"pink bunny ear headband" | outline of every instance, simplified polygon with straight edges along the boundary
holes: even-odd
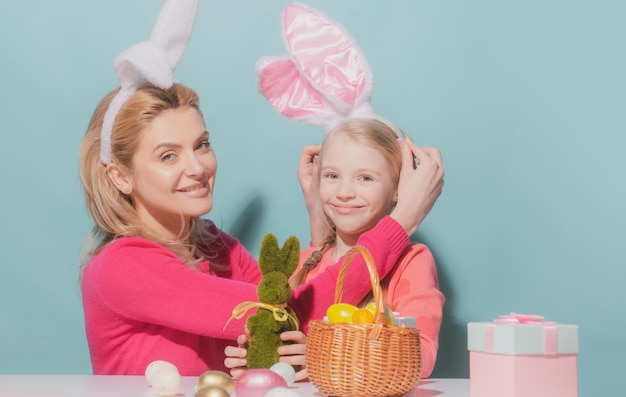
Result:
[[[183,55],[191,34],[197,13],[198,0],[167,0],[161,10],[149,40],[140,42],[127,49],[117,56],[114,62],[114,66],[121,88],[111,102],[104,116],[101,134],[100,156],[102,163],[107,164],[111,163],[111,140],[112,128],[116,117],[122,106],[135,92],[139,86],[147,81],[163,89],[169,89],[174,83],[173,72]]]
[[[274,57],[263,57],[257,63],[256,67],[259,90],[279,113],[298,122],[324,126],[327,132],[347,119],[360,118],[372,118],[383,122],[393,129],[399,137],[405,136],[394,124],[373,112],[370,102],[373,86],[373,75],[361,50],[340,25],[320,13],[300,4],[290,4],[285,7],[283,14],[283,37],[290,56]]]

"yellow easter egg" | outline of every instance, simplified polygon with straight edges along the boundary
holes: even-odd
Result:
[[[353,314],[352,319],[352,323],[355,324],[372,324],[374,321],[374,315],[370,310],[363,308],[358,308]]]
[[[329,322],[336,323],[351,323],[353,314],[357,309],[357,307],[353,305],[344,303],[338,303],[330,306],[327,311],[327,317]]]
[[[385,323],[383,323],[390,326],[393,325],[394,316],[393,315],[393,311],[386,305],[384,305]],[[375,315],[376,311],[376,307],[375,303],[371,302],[373,303],[369,303],[366,307],[371,313]]]

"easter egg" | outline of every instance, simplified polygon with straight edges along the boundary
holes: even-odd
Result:
[[[351,323],[353,313],[357,310],[356,306],[350,304],[342,303],[337,303],[332,305],[328,308],[327,313],[328,321],[335,323]]]
[[[270,367],[271,371],[275,372],[285,379],[288,386],[292,386],[295,381],[295,370],[292,365],[284,362],[278,362]]]
[[[145,376],[148,383],[154,390],[156,394],[163,396],[171,396],[177,394],[180,390],[182,379],[176,366],[169,362],[161,360],[155,360],[146,367]]]
[[[277,387],[287,387],[287,384],[284,378],[275,372],[268,369],[251,369],[246,371],[235,380],[235,393],[237,397],[265,397],[268,391]]]
[[[177,367],[173,364],[169,362],[162,360],[153,361],[146,367],[145,374],[146,379],[149,385],[153,386],[154,375],[158,370],[163,369],[168,369],[172,371],[178,372]]]
[[[182,379],[177,369],[173,369],[169,367],[165,366],[157,369],[153,374],[152,381],[152,387],[156,394],[163,396],[172,396],[177,394],[180,390]]]
[[[198,389],[194,395],[194,397],[230,397],[230,392],[223,388],[219,386],[205,386]]]
[[[385,323],[383,323],[390,326],[393,325],[394,316],[393,315],[393,311],[386,305],[384,305]],[[376,307],[375,303],[371,302],[366,307],[366,309],[370,310],[375,316],[376,311]]]
[[[374,315],[370,310],[363,308],[358,308],[353,314],[352,319],[352,323],[355,324],[372,324],[374,321]]]
[[[229,394],[233,392],[234,388],[234,381],[229,374],[225,372],[217,370],[209,370],[201,374],[197,382],[196,389],[197,391],[204,387],[211,386],[215,386],[220,387],[226,390]]]

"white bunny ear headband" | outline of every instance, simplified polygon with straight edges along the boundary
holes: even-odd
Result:
[[[163,89],[169,89],[174,83],[173,72],[183,55],[192,32],[196,17],[198,4],[198,0],[167,0],[161,10],[149,40],[140,42],[130,47],[117,56],[114,62],[114,66],[121,88],[111,102],[104,116],[101,134],[100,156],[102,163],[107,164],[111,163],[111,137],[113,124],[118,113],[125,102],[129,99],[139,86],[147,81]]]
[[[358,118],[372,118],[382,121],[395,131],[399,137],[405,136],[394,124],[373,112],[370,102],[373,86],[373,75],[361,50],[341,26],[320,13],[300,4],[290,4],[285,7],[283,14],[283,37],[290,56],[274,57],[263,57],[257,63],[256,67],[259,90],[279,113],[298,122],[324,126],[327,132],[347,119]]]

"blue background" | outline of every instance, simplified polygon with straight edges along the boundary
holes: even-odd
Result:
[[[447,298],[436,377],[467,377],[466,323],[488,320],[511,311],[544,315],[549,320],[580,325],[579,383],[581,396],[613,395],[626,389],[620,380],[623,375],[626,288],[623,250],[626,192],[626,108],[625,3],[620,1],[410,1],[312,1],[308,3],[343,24],[363,49],[375,74],[374,109],[409,132],[417,143],[442,149],[447,181],[442,196],[413,239],[430,245],[439,267],[441,287]],[[0,163],[2,185],[0,295],[0,374],[91,373],[85,337],[77,271],[81,242],[90,228],[78,175],[78,146],[97,101],[117,84],[111,62],[119,52],[138,41],[147,39],[163,2],[159,0],[74,0],[2,2],[0,17],[0,114],[3,147]],[[254,65],[259,56],[284,54],[279,22],[285,1],[232,0],[223,2],[202,0],[194,33],[175,77],[197,89],[219,163],[214,209],[208,216],[240,239],[255,254],[263,234],[272,231],[282,240],[292,233],[308,242],[308,221],[295,174],[301,146],[322,140],[320,128],[297,124],[275,113],[256,89]]]

